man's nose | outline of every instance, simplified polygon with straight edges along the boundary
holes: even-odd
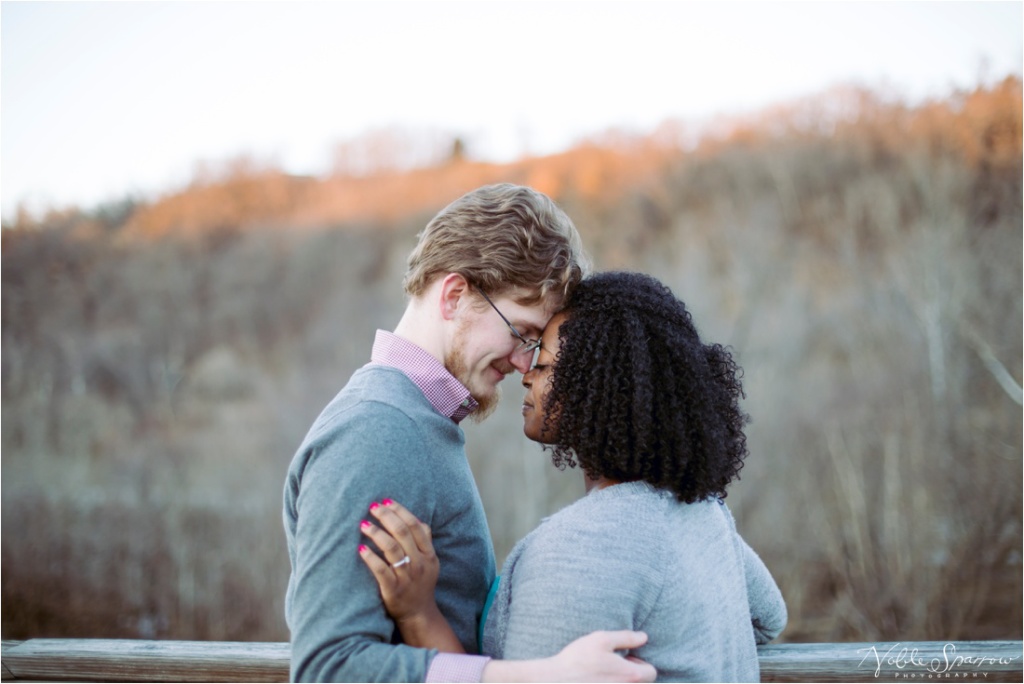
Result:
[[[514,350],[509,357],[509,360],[516,369],[525,376],[530,370],[532,359],[532,353],[525,350]]]

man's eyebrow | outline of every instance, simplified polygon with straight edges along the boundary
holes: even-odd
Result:
[[[523,322],[521,328],[520,326],[516,326],[524,336],[539,339],[543,334],[544,329],[546,325],[539,326],[534,323],[528,322]]]

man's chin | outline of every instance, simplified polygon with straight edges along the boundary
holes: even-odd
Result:
[[[501,395],[501,388],[496,386],[491,394],[487,396],[476,396],[472,397],[477,401],[478,406],[468,417],[475,423],[479,423],[483,421],[493,413],[499,402]]]
[[[455,349],[447,354],[444,360],[444,364],[449,373],[461,382],[464,387],[469,388],[472,397],[478,404],[477,408],[467,416],[475,422],[479,423],[488,417],[495,409],[500,398],[500,387],[496,384],[492,387],[492,391],[485,396],[473,392],[471,382],[472,377],[470,374],[461,351],[462,347],[462,338],[466,335],[465,326],[457,332]]]

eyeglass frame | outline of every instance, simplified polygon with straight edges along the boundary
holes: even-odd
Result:
[[[541,347],[541,339],[534,340],[524,337],[502,313],[480,287],[475,288],[505,323],[516,338],[520,340],[520,344],[513,350],[513,353],[532,353]]]

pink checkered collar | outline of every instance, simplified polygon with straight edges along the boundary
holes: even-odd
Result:
[[[423,393],[435,410],[458,423],[473,411],[478,405],[466,387],[448,371],[442,363],[432,355],[417,345],[386,330],[377,330],[371,354],[371,363],[395,368],[406,374]]]

